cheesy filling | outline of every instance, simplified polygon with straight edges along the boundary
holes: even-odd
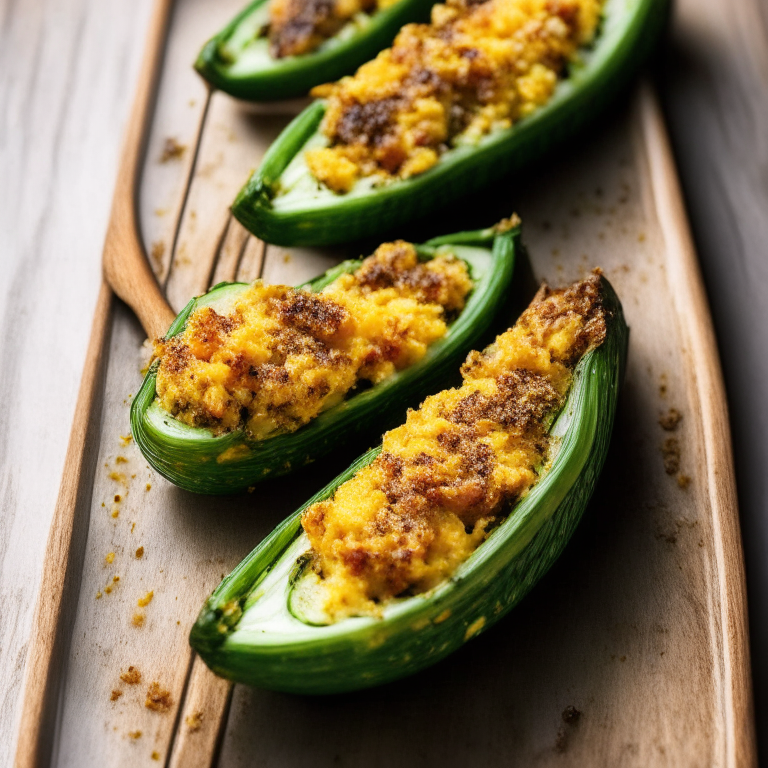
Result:
[[[309,149],[304,156],[313,176],[336,193],[348,192],[360,177],[406,178],[428,171],[448,148],[463,142],[474,142],[492,130],[503,129],[547,103],[579,48],[594,39],[601,12],[601,0],[452,0],[433,7],[431,24],[410,24],[403,27],[391,47],[358,69],[357,74],[314,89],[312,94],[329,100],[321,128],[330,146]]]
[[[354,615],[379,613],[383,602],[396,596],[426,591],[445,580],[480,545],[507,506],[525,496],[549,458],[548,428],[563,404],[572,381],[574,366],[587,350],[601,344],[606,333],[598,273],[564,290],[543,289],[515,326],[498,337],[485,353],[471,352],[462,368],[463,386],[428,397],[418,410],[411,410],[404,425],[385,434],[380,456],[339,487],[331,499],[310,506],[301,521],[312,547],[312,565],[322,581],[326,613],[335,619]]]
[[[349,22],[361,13],[371,14],[395,4],[399,0],[271,0],[269,8],[269,31],[270,54],[275,58],[304,54],[312,51],[339,32]]]
[[[229,314],[220,314],[211,307],[200,307],[191,314],[184,332],[168,340],[156,340],[155,355],[159,360],[156,382],[157,399],[161,407],[185,424],[211,428],[216,434],[244,427],[252,438],[261,439],[273,433],[294,431],[340,401],[362,380],[375,384],[422,359],[430,345],[445,336],[450,319],[461,311],[472,285],[465,262],[446,254],[421,263],[413,245],[399,241],[381,245],[354,273],[342,275],[318,293],[255,281],[237,301]]]

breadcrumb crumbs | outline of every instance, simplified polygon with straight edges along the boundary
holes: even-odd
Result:
[[[181,159],[185,153],[187,148],[186,146],[179,143],[175,137],[168,137],[165,141],[161,155],[159,159],[160,163],[165,163],[171,160]]]
[[[105,557],[105,561],[108,565],[113,563],[115,558],[115,553],[113,552],[109,552]]]
[[[135,666],[131,665],[125,673],[121,673],[120,678],[122,681],[130,685],[138,684],[141,680],[141,673]]]
[[[111,693],[110,700],[114,702],[118,700],[123,694],[123,692],[117,689],[113,689]]]
[[[138,730],[137,731],[133,731],[128,733],[128,737],[134,740],[135,740],[139,739],[142,735],[142,731]]]
[[[173,700],[170,692],[162,687],[158,681],[153,681],[148,688],[145,703],[145,707],[153,711],[163,713],[168,711],[173,705]]]
[[[121,464],[128,463],[129,459],[121,455],[117,455],[115,462],[117,464]]]
[[[197,711],[186,717],[185,722],[190,732],[195,732],[199,731],[202,726],[202,723],[204,715],[202,711]]]
[[[145,607],[151,603],[154,594],[153,591],[148,591],[145,596],[137,600],[137,605],[140,607]]]
[[[673,431],[677,429],[682,419],[682,415],[676,408],[670,408],[667,413],[660,415],[659,422],[660,426],[666,431]]]
[[[135,553],[135,555],[136,559],[140,559],[143,557],[144,553],[144,548],[145,547],[142,546],[138,547]]]
[[[137,612],[133,615],[132,620],[132,625],[138,628],[143,627],[145,620],[145,615]]]

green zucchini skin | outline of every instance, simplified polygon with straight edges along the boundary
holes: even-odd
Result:
[[[391,43],[400,28],[407,23],[427,20],[434,0],[403,0],[388,8],[374,14],[364,27],[350,34],[332,37],[316,50],[302,55],[273,59],[265,52],[262,60],[245,67],[237,59],[245,53],[242,47],[234,57],[226,55],[226,46],[235,44],[240,36],[248,37],[246,31],[254,26],[254,17],[262,14],[269,0],[254,0],[223,29],[203,46],[194,65],[199,74],[213,86],[237,98],[250,101],[271,101],[304,96],[316,85],[335,80],[351,72]]]
[[[211,494],[233,493],[245,489],[266,478],[284,475],[324,455],[373,429],[397,422],[404,414],[407,406],[416,404],[427,394],[437,388],[454,372],[466,353],[486,333],[509,293],[520,236],[518,227],[499,233],[493,228],[455,235],[457,245],[452,245],[451,236],[443,237],[417,247],[421,254],[428,258],[440,249],[454,251],[469,263],[474,285],[463,311],[449,327],[447,334],[429,348],[424,358],[375,386],[349,397],[295,432],[276,435],[260,441],[250,440],[242,429],[215,437],[208,429],[191,427],[178,421],[155,404],[157,362],[150,367],[131,407],[131,425],[133,437],[146,459],[154,469],[177,486],[193,492]],[[170,327],[167,338],[182,332],[190,313],[197,307],[245,289],[246,284],[222,284],[187,305]],[[302,287],[318,291],[343,272],[352,272],[360,261],[346,261]]]
[[[369,452],[278,527],[222,582],[206,603],[190,633],[190,643],[215,674],[257,687],[306,694],[327,694],[369,687],[407,676],[438,661],[499,620],[532,588],[557,559],[577,526],[589,500],[607,454],[626,359],[629,334],[619,301],[608,282],[603,280],[604,300],[610,316],[606,340],[580,360],[567,402],[552,430],[562,440],[556,457],[540,481],[449,580],[431,592],[404,600],[392,608],[384,608],[384,618],[352,618],[327,626],[311,626],[291,616],[286,607],[280,616],[272,606],[265,619],[247,624],[248,612],[259,606],[259,592],[276,595],[287,604],[291,577],[278,577],[273,593],[269,593],[269,577],[286,568],[286,553],[301,540],[301,514],[308,505],[331,496],[337,487],[378,454],[378,448]]]
[[[268,242],[285,245],[323,245],[376,236],[447,206],[540,158],[596,118],[625,87],[652,50],[667,20],[670,0],[607,0],[601,30],[593,48],[559,85],[549,103],[509,128],[489,134],[476,145],[452,148],[443,154],[437,164],[422,174],[370,188],[360,184],[348,193],[339,196],[314,180],[304,166],[301,192],[282,196],[284,173],[308,142],[321,142],[320,125],[326,107],[322,100],[310,105],[288,125],[269,149],[261,165],[239,193],[231,209],[238,220],[253,233]]]

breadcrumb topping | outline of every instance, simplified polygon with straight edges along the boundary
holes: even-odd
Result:
[[[398,0],[272,0],[269,7],[270,20],[268,32],[270,47],[270,54],[275,58],[309,53],[336,34],[348,23],[360,14],[371,14],[394,5]]]
[[[332,499],[314,504],[305,511],[302,523],[313,549],[313,566],[322,577],[328,599],[326,610],[332,617],[378,613],[381,602],[395,596],[426,591],[444,580],[476,549],[505,510],[529,491],[549,457],[549,426],[564,402],[572,380],[574,366],[589,349],[601,345],[606,332],[599,273],[594,275],[563,290],[542,289],[518,322],[483,353],[471,352],[462,368],[463,385],[427,398],[419,409],[410,411],[404,425],[384,435],[382,454],[337,489]]]
[[[347,193],[360,177],[407,178],[427,171],[447,149],[461,143],[474,143],[491,131],[507,128],[549,101],[559,80],[566,75],[567,65],[576,58],[579,48],[593,40],[601,13],[601,0],[452,0],[433,7],[431,24],[410,24],[403,27],[391,47],[358,69],[357,74],[314,89],[311,94],[329,99],[322,128],[330,146],[310,149],[304,155],[311,174],[336,193]]]
[[[217,434],[244,427],[253,439],[261,439],[273,433],[294,431],[337,403],[362,380],[375,384],[420,360],[431,345],[445,335],[451,319],[461,310],[472,285],[465,263],[451,255],[442,255],[421,263],[413,245],[400,241],[384,244],[352,274],[343,274],[319,293],[255,282],[237,302],[230,314],[220,314],[210,307],[198,308],[190,317],[184,332],[169,340],[156,340],[155,353],[159,361],[156,386],[159,405],[176,418],[190,425],[209,427]]]

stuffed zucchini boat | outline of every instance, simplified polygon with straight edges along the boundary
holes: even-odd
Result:
[[[433,0],[270,0],[254,0],[220,32],[205,44],[195,63],[195,68],[212,85],[240,99],[255,101],[268,101],[305,96],[313,86],[346,75],[389,44],[402,24],[427,19]]]
[[[202,493],[225,493],[244,489],[269,476],[286,474],[374,427],[390,424],[455,370],[457,363],[487,330],[508,295],[519,241],[519,226],[516,217],[489,229],[446,236],[417,246],[401,241],[383,244],[368,259],[347,261],[300,288],[236,283],[218,285],[207,294],[191,301],[174,321],[166,337],[155,343],[155,358],[131,407],[132,434],[146,459],[161,474],[180,487]]]
[[[324,694],[368,687],[406,676],[438,661],[495,623],[530,590],[559,556],[582,516],[606,457],[627,354],[628,332],[619,300],[608,282],[597,273],[561,291],[542,290],[516,324],[481,354],[473,351],[462,368],[463,386],[429,397],[404,425],[386,434],[380,447],[369,452],[277,528],[222,582],[205,604],[190,634],[191,645],[215,673],[238,682],[287,692]]]
[[[281,244],[327,244],[376,235],[448,205],[534,160],[594,118],[628,82],[651,49],[667,17],[667,0],[502,0],[453,0],[433,8],[431,25],[406,25],[391,47],[349,77],[314,92],[327,96],[310,105],[281,133],[233,204],[234,215],[252,232],[266,241]]]

